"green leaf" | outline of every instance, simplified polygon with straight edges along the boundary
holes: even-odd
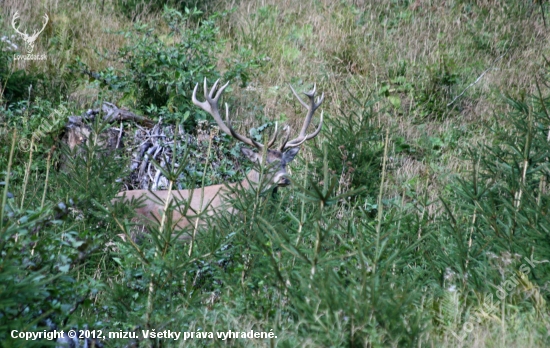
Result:
[[[400,108],[401,106],[401,100],[398,96],[392,95],[390,95],[387,97],[390,103],[396,108]]]

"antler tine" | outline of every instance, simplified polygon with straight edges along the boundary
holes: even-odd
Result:
[[[292,85],[289,84],[289,86],[291,89],[294,95],[305,108],[308,108],[308,106],[299,96],[292,86]],[[314,89],[313,91],[315,90],[315,86],[314,85]]]
[[[311,139],[318,135],[320,132],[322,128],[323,120],[323,111],[321,111],[320,119],[319,124],[316,130],[312,133],[306,136],[305,139],[306,141]],[[299,145],[302,143],[298,144]]]
[[[229,118],[229,112],[228,105],[226,102],[225,106],[226,108],[226,120],[227,126],[229,130],[229,134],[238,140],[247,144],[248,145],[253,146],[259,149],[260,150],[262,150],[264,146],[261,144],[250,138],[248,138],[239,134],[235,132],[231,125]]]
[[[207,82],[205,77],[204,81],[204,85],[205,97],[207,96],[211,99],[213,98],[216,102],[221,93],[217,95],[217,87],[219,83],[220,79],[216,80],[209,93],[207,93]],[[222,92],[224,88],[221,88],[221,90]]]
[[[29,37],[35,40],[44,30],[45,29],[49,19],[49,18],[46,13],[43,18],[45,19],[42,29],[38,31],[39,30],[34,30],[32,35]]]
[[[296,147],[300,145],[304,142],[318,135],[322,127],[323,115],[321,114],[320,122],[318,128],[312,133],[308,135],[306,133],[307,129],[311,123],[312,117],[316,110],[322,103],[324,99],[324,92],[316,101],[315,98],[316,88],[316,84],[311,91],[305,93],[309,99],[310,103],[309,105],[304,102],[297,94],[294,89],[290,86],[292,91],[299,101],[308,111],[302,127],[298,137],[286,143],[285,148]]]
[[[278,124],[276,121],[275,126],[275,130],[272,137],[269,141],[267,145],[268,148],[271,148],[275,142],[277,138],[278,134]]]
[[[286,132],[286,134],[284,139],[280,146],[279,151],[283,152],[285,148],[289,138],[290,134],[290,128],[287,124],[284,128],[284,129]]]
[[[308,140],[309,140],[313,138],[318,135],[322,128],[323,114],[323,112],[322,111],[320,118],[320,122],[318,128],[312,133],[308,135],[298,142],[296,143],[289,144],[285,147],[289,148],[293,147],[297,147],[301,145]]]
[[[49,18],[47,14],[48,13],[45,13],[43,18],[45,19],[43,26],[39,33],[41,33],[45,28],[49,20]]]
[[[25,36],[27,35],[25,31],[25,33],[23,33],[16,28],[16,20],[20,18],[18,11],[16,11],[13,16],[12,19],[12,25],[15,31],[19,34]]]
[[[226,103],[226,124],[222,119],[219,112],[218,101],[226,87],[229,85],[229,81],[218,89],[219,79],[215,82],[210,91],[208,91],[208,85],[205,77],[203,85],[204,85],[204,95],[205,101],[203,102],[199,101],[196,96],[198,86],[198,82],[193,91],[192,98],[192,102],[211,115],[223,132],[247,144],[261,149],[263,145],[258,143],[251,139],[237,133],[230,127],[228,106]]]

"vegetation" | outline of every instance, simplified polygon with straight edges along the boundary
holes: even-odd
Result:
[[[371,347],[545,347],[549,345],[550,223],[550,151],[549,4],[542,1],[335,1],[99,1],[45,2],[7,0],[0,11],[0,255],[0,340],[3,346],[45,346],[48,340],[27,341],[11,337],[12,330],[35,332],[76,329],[137,332],[140,346],[206,346],[313,347],[324,346]],[[173,145],[179,164],[161,171],[175,188],[238,181],[250,166],[227,136],[209,136],[215,127],[203,127],[207,116],[189,102],[193,86],[206,78],[210,85],[218,78],[231,83],[225,93],[235,128],[261,141],[274,122],[288,123],[296,133],[304,115],[287,84],[303,92],[315,85],[326,96],[322,108],[326,121],[320,136],[303,146],[291,169],[293,186],[266,195],[264,186],[248,190],[237,188],[231,203],[240,213],[211,216],[192,243],[179,241],[168,227],[173,207],[166,210],[167,221],[153,223],[148,233],[136,234],[132,220],[137,201],[126,206],[110,201],[122,187],[118,179],[128,176],[129,153],[106,151],[99,135],[112,126],[95,118],[89,139],[72,151],[61,142],[67,119],[107,101],[196,136],[207,130],[207,141],[190,144],[182,134]],[[17,60],[14,55],[25,54],[21,37],[15,36],[10,20],[17,9],[22,26],[31,34],[46,11],[50,21],[35,43],[35,54],[46,54],[46,60]],[[205,333],[229,332],[272,332],[277,338],[199,338]],[[193,333],[186,341],[143,337],[146,330]],[[114,338],[101,340],[106,347],[128,347],[133,339]],[[136,125],[124,125],[128,139]]]

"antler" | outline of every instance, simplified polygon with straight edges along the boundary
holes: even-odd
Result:
[[[263,149],[263,145],[249,138],[235,132],[230,125],[229,116],[229,112],[227,103],[225,104],[226,110],[226,123],[224,123],[219,113],[218,102],[225,88],[228,86],[229,82],[217,89],[219,78],[214,84],[209,93],[206,79],[205,77],[204,82],[204,93],[205,101],[201,102],[196,98],[196,94],[198,86],[198,82],[193,90],[192,101],[196,106],[198,106],[211,115],[217,123],[221,130],[227,134],[248,145],[253,146],[259,149]]]
[[[35,31],[31,37],[32,39],[33,37],[33,42],[37,38],[39,34],[41,34],[44,30],[49,20],[49,18],[47,14],[44,14],[44,21],[45,19],[43,26],[41,30],[37,32]]]
[[[262,150],[264,145],[250,138],[236,133],[231,126],[229,118],[229,112],[227,103],[225,104],[226,114],[226,121],[224,122],[221,117],[219,111],[218,101],[229,82],[218,88],[219,79],[217,80],[209,91],[206,79],[204,81],[204,102],[199,101],[196,97],[198,82],[193,91],[192,98],[192,102],[197,106],[201,108],[212,116],[222,131],[231,136],[244,143]],[[311,122],[313,114],[323,101],[324,97],[324,93],[315,101],[316,88],[314,84],[313,90],[305,93],[308,97],[310,101],[309,105],[302,100],[290,85],[292,91],[299,101],[308,111],[299,135],[294,139],[288,142],[290,130],[289,127],[285,127],[286,135],[280,147],[281,152],[289,148],[300,146],[304,142],[313,138],[319,134],[321,130],[323,122],[323,114],[321,113],[319,125],[315,131],[310,134],[306,134],[307,129]],[[276,122],[274,134],[266,145],[269,149],[274,144],[277,139],[278,133],[278,126]]]
[[[16,20],[19,19],[19,13],[16,11],[13,16],[12,21],[12,26],[16,32],[24,37],[28,37],[28,34],[27,36],[26,32],[24,33],[20,32],[16,26]]]
[[[324,99],[324,93],[315,101],[316,86],[314,85],[313,89],[309,92],[305,92],[306,96],[309,98],[310,104],[305,103],[298,95],[291,85],[290,86],[291,90],[298,100],[308,111],[301,130],[297,138],[292,140],[288,141],[288,132],[285,140],[280,147],[280,151],[284,151],[286,149],[299,146],[306,141],[311,139],[318,135],[321,130],[323,122],[323,113],[321,113],[320,120],[319,124],[317,128],[314,132],[310,134],[306,134],[307,129],[311,122],[313,114],[315,113],[316,109],[320,106]]]

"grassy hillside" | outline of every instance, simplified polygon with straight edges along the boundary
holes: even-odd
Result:
[[[0,213],[0,340],[11,346],[43,346],[46,341],[28,341],[11,337],[10,332],[79,328],[108,332],[135,331],[139,339],[102,339],[104,346],[213,346],[308,347],[331,346],[366,347],[544,347],[549,345],[550,223],[549,215],[550,95],[548,74],[550,5],[541,1],[249,1],[174,1],[108,0],[63,2],[6,0],[0,10],[0,155],[2,203]],[[92,134],[79,150],[70,150],[62,143],[68,118],[109,102],[169,127],[180,126],[180,134],[167,140],[177,167],[166,169],[162,176],[182,188],[239,181],[250,167],[231,138],[217,134],[211,118],[191,103],[192,87],[205,79],[211,84],[219,78],[231,84],[224,94],[235,129],[261,139],[276,123],[289,125],[296,135],[306,114],[287,85],[302,93],[315,86],[326,95],[321,109],[326,120],[320,135],[305,144],[289,169],[294,184],[271,195],[257,190],[239,190],[231,203],[240,214],[221,214],[207,219],[193,243],[180,242],[164,223],[152,224],[149,234],[135,232],[132,207],[109,203],[130,179],[131,152],[139,147],[139,126],[132,122],[123,123],[125,151],[107,152],[100,140],[102,131],[122,125],[91,122]],[[16,60],[16,55],[26,55],[24,43],[11,24],[17,10],[17,28],[30,34],[42,27],[44,13],[50,18],[35,42],[33,54],[47,55],[44,60]],[[273,332],[277,338],[196,338],[226,332]],[[143,330],[183,332],[179,340],[144,337]]]

